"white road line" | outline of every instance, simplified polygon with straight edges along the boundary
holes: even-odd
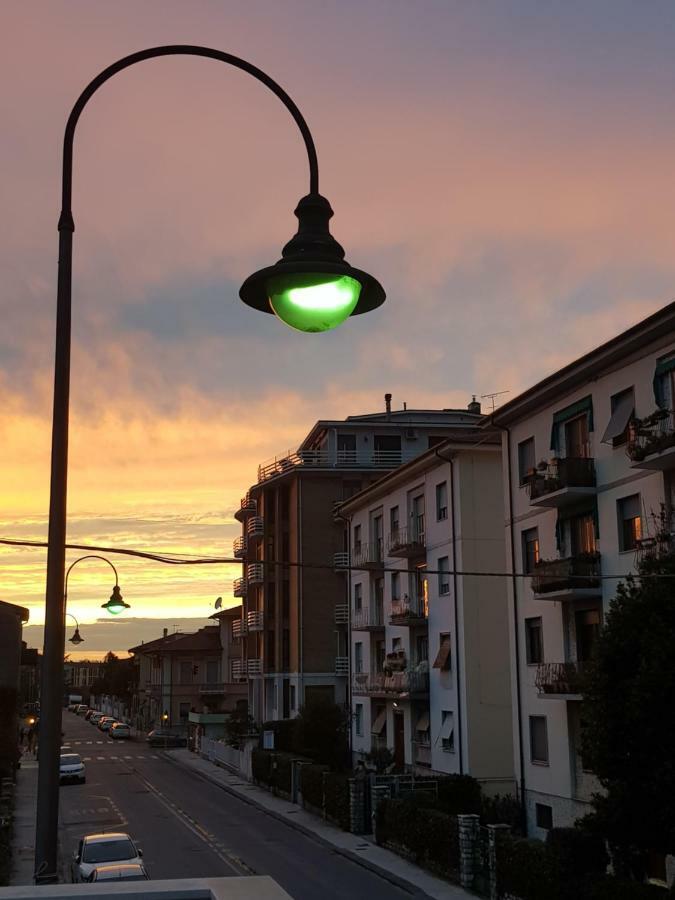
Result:
[[[131,759],[134,758],[130,755],[126,755],[125,754],[124,759]]]
[[[137,755],[136,758],[139,759],[144,760],[146,757],[143,755]]]
[[[155,755],[151,755],[151,757],[149,758],[155,759],[159,759],[159,757]]]
[[[119,757],[115,755],[112,755],[108,757],[110,759],[117,760]]]
[[[86,756],[87,757],[82,757],[82,759],[84,762],[91,761],[92,757]]]
[[[97,760],[105,760],[105,757],[103,756],[97,756]]]

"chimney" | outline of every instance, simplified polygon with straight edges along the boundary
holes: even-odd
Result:
[[[468,405],[468,412],[476,414],[481,414],[481,406],[480,402],[476,400],[476,396],[473,394],[472,401]]]
[[[392,395],[391,393],[387,393],[384,395],[386,411],[387,415],[391,415],[391,405]]]
[[[168,635],[168,628],[164,627],[163,630],[163,638],[166,638]]]

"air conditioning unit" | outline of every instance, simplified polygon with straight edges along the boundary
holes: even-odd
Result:
[[[416,429],[412,428],[405,428],[404,431],[404,436],[406,440],[413,440],[417,439],[418,435]]]

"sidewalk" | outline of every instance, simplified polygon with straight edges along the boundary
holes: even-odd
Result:
[[[275,796],[270,793],[185,749],[178,749],[163,752],[167,759],[195,773],[245,802],[256,806],[273,817],[302,832],[356,863],[375,872],[392,883],[419,896],[424,896],[438,900],[466,900],[476,896],[461,888],[439,879],[393,853],[376,845],[371,836],[356,835],[343,831],[284,799]]]
[[[32,755],[25,753],[22,759],[20,768],[17,772],[15,792],[15,803],[12,840],[12,874],[9,885],[32,885],[34,870],[34,852],[38,772],[38,764]]]

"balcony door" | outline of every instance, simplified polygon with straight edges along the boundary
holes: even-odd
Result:
[[[566,457],[577,458],[590,458],[590,440],[588,414],[585,413],[564,423],[564,448]]]
[[[593,515],[590,511],[589,513],[573,517],[568,520],[569,538],[567,545],[569,547],[571,556],[577,556],[581,554],[592,553],[596,551],[595,521]]]
[[[411,531],[410,540],[415,541],[424,542],[425,526],[425,499],[424,494],[420,494],[412,498],[411,511]]]
[[[346,464],[352,464],[356,463],[356,435],[350,434],[338,434],[337,439],[338,462]]]
[[[405,766],[405,723],[404,716],[402,711],[395,711],[393,716],[394,732],[394,763],[398,771],[403,771]]]
[[[592,609],[575,612],[575,621],[577,661],[581,663],[587,662],[593,657],[599,636],[601,621],[600,609]]]

